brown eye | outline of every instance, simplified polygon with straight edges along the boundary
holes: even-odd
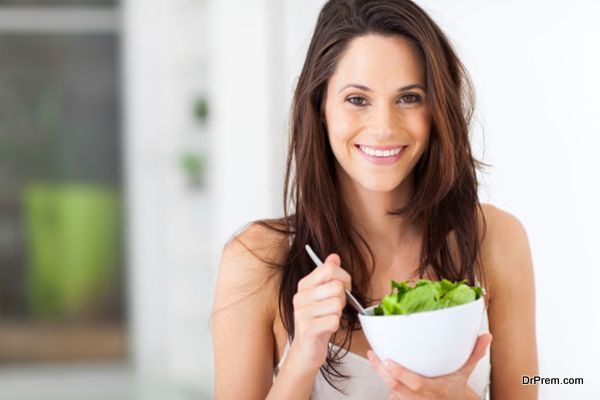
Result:
[[[421,97],[419,95],[413,94],[409,94],[402,96],[401,99],[408,99],[401,102],[411,104],[420,102],[421,101]]]
[[[358,96],[355,96],[348,98],[347,101],[354,105],[361,106],[365,105],[363,104],[365,103],[360,102],[366,100],[362,97]],[[354,100],[358,100],[359,101],[354,101]]]

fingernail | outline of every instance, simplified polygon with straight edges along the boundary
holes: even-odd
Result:
[[[389,360],[385,360],[383,363],[385,367],[389,369],[391,366],[391,362]]]

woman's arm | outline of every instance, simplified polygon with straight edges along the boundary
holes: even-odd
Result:
[[[519,220],[512,215],[491,205],[486,205],[486,219],[488,223],[488,231],[482,251],[486,277],[489,283],[491,301],[488,312],[491,332],[493,336],[491,347],[492,370],[491,375],[491,400],[514,399],[537,399],[537,385],[522,385],[522,376],[538,375],[537,347],[536,342],[535,293],[534,277],[531,253],[526,232]]]
[[[215,291],[211,324],[215,362],[215,399],[308,399],[317,371],[304,372],[294,367],[293,352],[290,352],[274,384],[273,383],[274,342],[272,327],[277,305],[278,275],[272,276],[272,271],[267,264],[260,261],[243,246],[242,242],[261,258],[272,260],[272,254],[277,242],[273,233],[258,225],[252,225],[225,246],[220,263]]]

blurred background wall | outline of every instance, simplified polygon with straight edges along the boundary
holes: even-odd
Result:
[[[0,0],[0,389],[0,399],[211,399],[213,373],[209,321],[212,292],[222,248],[227,239],[252,219],[282,216],[283,171],[291,96],[323,0]],[[595,155],[600,129],[597,116],[600,58],[594,50],[600,6],[590,0],[536,2],[455,0],[451,2],[417,0],[448,33],[474,80],[478,102],[472,137],[476,155],[494,166],[481,176],[480,198],[514,214],[525,224],[531,243],[536,277],[538,341],[541,377],[584,377],[584,386],[540,386],[541,399],[600,398],[600,387],[591,380],[600,374],[598,363],[600,327],[595,292],[599,264],[592,252],[599,242],[600,164]]]

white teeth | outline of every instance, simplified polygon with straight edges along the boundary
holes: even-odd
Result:
[[[360,145],[359,148],[364,152],[367,154],[374,156],[381,157],[387,157],[399,154],[401,151],[403,147],[395,148],[397,149],[387,150],[377,150],[364,146]]]

